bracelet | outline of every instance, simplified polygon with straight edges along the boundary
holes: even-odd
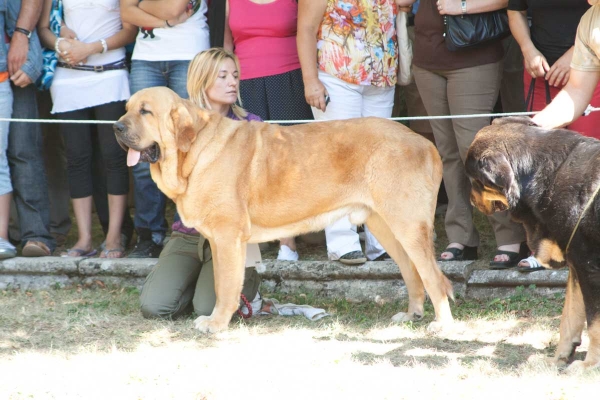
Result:
[[[462,14],[466,14],[467,12],[467,2],[466,0],[462,0],[461,3],[461,8]]]
[[[103,49],[102,50],[102,54],[106,53],[108,50],[108,48],[107,43],[105,39],[100,39],[101,44]]]
[[[29,39],[30,39],[32,35],[32,31],[30,31],[26,29],[18,27],[17,26],[14,30],[15,32],[19,32],[23,34]]]
[[[175,26],[169,24],[168,20],[165,20],[167,27],[171,28]]]
[[[54,47],[57,54],[60,55],[61,53],[60,49],[59,48],[59,43],[65,38],[61,38],[59,37],[57,38],[56,38]]]

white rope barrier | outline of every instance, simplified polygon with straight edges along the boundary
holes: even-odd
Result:
[[[494,113],[474,114],[454,115],[432,116],[400,117],[387,118],[391,120],[398,121],[436,120],[445,119],[486,118],[496,117],[494,118],[516,116],[529,116],[537,114],[537,112],[515,112],[511,113]],[[26,119],[0,118],[0,122],[37,123],[59,123],[82,124],[113,124],[117,121],[99,120],[76,120],[54,119]],[[324,122],[317,120],[269,120],[263,122],[282,124],[299,124],[317,122]],[[600,111],[600,107],[593,107],[589,104],[584,113],[585,117],[592,112]]]

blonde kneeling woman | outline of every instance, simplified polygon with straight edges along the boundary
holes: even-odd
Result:
[[[176,213],[174,220],[171,238],[161,253],[157,264],[146,279],[141,295],[141,309],[144,317],[172,319],[195,311],[197,315],[210,315],[216,302],[214,286],[213,263],[209,243],[195,229],[184,226]],[[222,115],[236,120],[261,121],[258,116],[248,113],[235,103],[239,101],[239,79],[240,71],[238,59],[233,53],[221,48],[212,48],[196,55],[189,65],[187,83],[189,98],[198,106],[216,111]],[[260,308],[261,300],[258,291],[260,280],[254,266],[246,269],[242,293],[252,304],[255,313]],[[248,256],[258,253],[258,245],[249,245]],[[254,265],[253,260],[249,260],[245,265]],[[250,246],[256,247],[252,252]]]

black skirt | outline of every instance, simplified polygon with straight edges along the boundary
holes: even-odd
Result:
[[[264,120],[312,120],[313,118],[311,107],[306,103],[302,78],[301,70],[297,69],[281,74],[270,76],[244,80],[240,81],[240,93],[243,108],[249,112],[259,116]]]

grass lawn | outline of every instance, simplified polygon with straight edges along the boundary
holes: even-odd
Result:
[[[345,301],[314,298],[308,293],[287,297],[265,294],[287,302],[310,304],[326,309],[332,316],[311,323],[303,317],[261,316],[244,321],[234,317],[229,331],[211,336],[200,335],[193,327],[193,318],[170,321],[144,320],[140,314],[137,288],[105,288],[96,290],[0,291],[0,399],[226,399],[403,399],[471,398],[506,399],[517,395],[527,399],[566,399],[587,398],[597,392],[600,371],[589,371],[580,376],[571,376],[546,365],[544,360],[553,353],[558,337],[558,326],[563,297],[545,298],[532,295],[528,289],[518,289],[510,299],[482,301],[458,299],[452,308],[457,320],[455,330],[439,335],[428,334],[426,327],[433,317],[430,305],[423,321],[402,325],[390,324],[390,317],[407,304],[401,303],[374,304],[352,304]],[[577,357],[582,359],[587,348],[587,335]]]

